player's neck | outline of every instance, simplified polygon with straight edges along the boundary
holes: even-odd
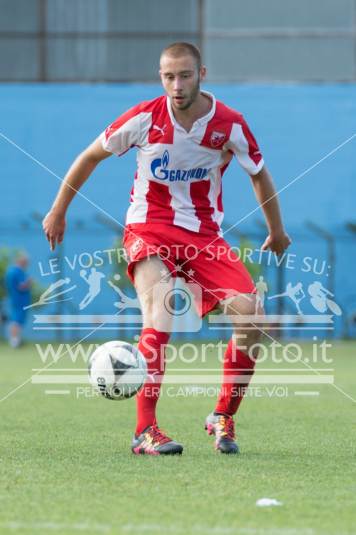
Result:
[[[200,92],[195,100],[188,109],[182,110],[172,109],[175,118],[180,125],[188,132],[190,131],[195,121],[204,116],[208,114],[211,109],[213,104],[212,100],[209,96],[205,94]]]

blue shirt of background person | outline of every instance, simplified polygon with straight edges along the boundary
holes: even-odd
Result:
[[[30,292],[31,282],[25,270],[27,264],[20,259],[15,265],[9,267],[5,275],[5,283],[9,299],[11,312],[10,313],[10,320],[23,325],[27,313],[23,308],[31,304],[31,290]]]

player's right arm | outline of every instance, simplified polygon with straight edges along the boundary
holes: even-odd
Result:
[[[43,221],[42,226],[48,241],[49,241],[51,250],[54,250],[56,243],[60,244],[63,240],[66,225],[65,218],[66,212],[71,201],[80,188],[89,177],[100,162],[113,154],[103,149],[101,138],[97,138],[94,142],[83,151],[75,160],[69,169],[64,179],[53,204],[50,210]]]

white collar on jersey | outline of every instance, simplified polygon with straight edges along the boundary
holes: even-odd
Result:
[[[196,120],[194,123],[195,124],[203,125],[210,121],[214,115],[216,110],[216,101],[215,96],[211,93],[210,92],[201,90],[201,93],[206,95],[210,98],[212,102],[212,106],[209,112],[204,116]],[[183,128],[176,120],[175,118],[172,110],[170,98],[166,96],[167,107],[170,118],[173,125],[179,127],[179,128]]]

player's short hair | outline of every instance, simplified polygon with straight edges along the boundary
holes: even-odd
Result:
[[[165,54],[170,56],[176,58],[186,55],[191,55],[195,59],[198,69],[200,69],[202,64],[201,55],[199,49],[194,45],[190,43],[186,42],[176,42],[169,45],[162,50],[160,58]]]

